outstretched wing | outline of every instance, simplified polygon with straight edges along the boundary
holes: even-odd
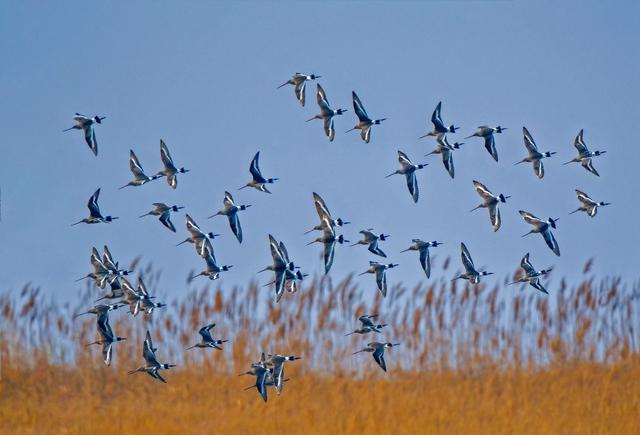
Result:
[[[304,106],[305,104],[305,98],[306,80],[302,80],[302,81],[297,83],[294,88],[294,92],[301,105]]]
[[[145,175],[142,167],[136,155],[133,150],[130,150],[130,155],[129,162],[130,170],[133,174],[135,178],[146,178],[146,175]]]
[[[449,149],[445,147],[446,148],[442,148],[441,154],[442,158],[442,161],[445,168],[448,172],[451,178],[455,178],[455,172],[453,160],[453,152]]]
[[[380,348],[381,349],[376,349],[373,353],[373,357],[376,362],[385,372],[387,371],[386,367],[386,363],[384,357],[384,349]]]
[[[584,158],[586,159],[582,159],[581,164],[585,169],[597,176],[599,176],[598,172],[593,165],[592,159],[590,158]]]
[[[173,232],[177,232],[174,225],[170,219],[170,212],[166,210],[159,218],[160,222],[166,227]]]
[[[583,137],[583,130],[582,128],[576,137],[574,142],[574,146],[578,151],[578,152],[581,156],[583,155],[587,155],[590,153],[589,152],[588,148],[584,142]]]
[[[417,178],[415,174],[415,171],[411,172],[406,174],[406,180],[408,189],[412,197],[414,202],[417,203],[419,198],[419,190],[417,182]]]
[[[496,204],[492,204],[494,205],[488,207],[491,224],[492,224],[494,232],[498,231],[501,226],[501,220],[500,211]]]
[[[536,145],[534,140],[525,126],[523,128],[524,144],[529,154],[537,154],[538,152],[537,145]]]
[[[266,179],[263,177],[259,168],[259,156],[260,152],[258,151],[255,155],[251,162],[249,170],[254,180],[255,181],[261,183],[265,183]]]
[[[430,262],[430,256],[428,247],[420,250],[420,263],[428,279],[429,278],[430,278],[431,267]]]
[[[98,203],[98,201],[100,193],[101,188],[98,188],[90,198],[87,204],[88,207],[90,212],[90,216],[93,218],[102,218],[102,217]]]
[[[334,140],[335,134],[334,122],[333,117],[323,118],[324,130],[325,134],[329,139],[331,143]]]
[[[362,103],[356,93],[352,90],[352,94],[353,104],[354,110],[360,122],[372,122],[368,115]],[[367,140],[364,141],[368,142]]]
[[[463,265],[468,272],[476,270],[473,261],[469,252],[465,244],[461,242],[461,258]]]
[[[475,189],[480,196],[486,201],[488,201],[494,198],[494,196],[490,190],[483,184],[479,181],[473,180],[473,182]]]
[[[534,169],[535,174],[541,179],[544,177],[544,166],[542,160],[538,159],[534,160],[533,160],[532,164]]]
[[[542,231],[542,235],[545,241],[551,250],[558,256],[560,256],[560,251],[559,246],[553,234],[550,230]]]
[[[162,139],[160,141],[161,159],[164,166],[168,168],[173,166],[173,161],[168,149],[168,148]]]
[[[522,258],[521,263],[521,267],[525,272],[527,276],[535,274],[535,270],[529,259],[529,253],[528,253]]]
[[[498,161],[498,155],[497,150],[495,144],[495,138],[493,133],[491,133],[484,137],[485,143],[484,145],[488,152],[489,152],[496,162]]]
[[[436,107],[432,115],[431,120],[431,121],[434,125],[434,130],[438,132],[445,132],[449,129],[445,126],[441,118],[441,107],[442,103],[440,102],[439,102]]]
[[[526,211],[520,210],[519,213],[527,223],[538,226],[539,225],[543,223],[543,221],[531,213],[530,213]]]
[[[578,200],[587,206],[593,206],[598,204],[590,198],[587,194],[577,189],[575,190]]]

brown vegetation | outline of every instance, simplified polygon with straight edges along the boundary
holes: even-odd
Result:
[[[588,277],[576,287],[560,283],[548,297],[526,286],[471,286],[441,281],[412,289],[396,286],[383,301],[374,288],[357,286],[349,279],[334,285],[328,277],[311,281],[276,305],[269,290],[253,285],[243,289],[201,288],[147,317],[132,318],[121,309],[113,313],[110,321],[116,333],[129,339],[115,345],[113,366],[105,368],[98,350],[84,347],[95,335],[95,318],[72,319],[73,313],[86,310],[98,292],[89,287],[75,306],[57,304],[33,286],[0,295],[0,432],[5,433],[149,433],[493,433],[637,433],[640,429],[640,361],[637,342],[640,323],[640,292],[637,285],[623,285],[618,279],[595,280]],[[301,355],[303,359],[286,365],[289,381],[282,396],[269,389],[269,402],[263,403],[255,390],[243,391],[255,378],[238,376],[262,351]],[[389,325],[380,337],[403,344],[387,352],[388,374],[379,370],[369,354],[350,355],[372,339],[372,335],[343,337],[357,326],[356,315],[375,312]],[[166,386],[141,373],[127,377],[126,371],[141,365],[141,343],[145,329],[151,329],[161,360],[179,365],[166,373]],[[197,341],[197,328],[210,321],[218,323],[213,336],[231,339],[223,351],[183,349]],[[149,289],[157,286],[158,276],[148,265],[144,273]]]

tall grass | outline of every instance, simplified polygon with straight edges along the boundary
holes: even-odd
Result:
[[[358,287],[351,277],[337,283],[324,276],[305,281],[298,293],[288,294],[276,305],[271,290],[254,284],[243,288],[222,289],[221,283],[192,288],[175,300],[166,302],[160,290],[157,298],[170,306],[134,319],[121,308],[110,316],[115,333],[129,339],[115,345],[113,366],[104,367],[99,350],[85,347],[95,336],[95,317],[73,319],[73,314],[86,310],[102,292],[88,285],[73,303],[60,303],[29,283],[19,291],[0,293],[0,427],[9,432],[147,432],[176,433],[245,432],[385,432],[464,433],[601,432],[636,433],[640,428],[640,360],[638,356],[638,332],[640,325],[640,285],[615,278],[594,279],[587,263],[583,282],[571,286],[563,280],[546,296],[529,287],[472,285],[445,281],[429,281],[413,288],[395,286],[384,301],[373,286]],[[287,365],[288,382],[281,397],[270,391],[270,401],[265,405],[254,391],[242,391],[254,378],[238,376],[262,351],[301,355],[304,359]],[[180,365],[166,374],[166,386],[142,374],[128,377],[126,371],[141,365],[141,341],[146,330],[151,330],[161,360]],[[183,350],[198,340],[197,328],[212,321],[218,323],[213,336],[231,339],[223,351]],[[389,373],[382,373],[369,354],[350,355],[374,338],[402,343],[386,354]],[[356,317],[365,313],[378,313],[382,322],[390,324],[380,336],[343,336],[357,327]],[[159,273],[150,264],[140,268],[152,293],[159,287]]]

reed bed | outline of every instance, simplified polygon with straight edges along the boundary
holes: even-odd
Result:
[[[590,275],[591,263],[585,265],[583,281],[573,286],[562,280],[549,288],[549,297],[527,286],[506,285],[514,277],[506,277],[502,285],[492,286],[433,280],[412,288],[396,285],[383,300],[372,286],[358,286],[350,276],[336,284],[327,276],[306,279],[297,293],[287,294],[279,305],[274,303],[271,289],[252,284],[243,288],[223,288],[223,282],[193,282],[185,293],[171,300],[160,286],[160,273],[151,264],[137,265],[152,293],[170,305],[147,316],[132,317],[121,308],[110,315],[115,333],[128,339],[115,345],[112,367],[103,365],[99,349],[84,346],[95,337],[95,316],[72,317],[90,307],[102,291],[87,284],[74,302],[62,303],[32,284],[0,294],[0,423],[1,433],[151,433],[361,433],[373,431],[380,433],[638,433],[640,429],[640,362],[638,345],[640,322],[640,284],[615,278],[597,279]],[[254,390],[243,391],[255,378],[237,376],[263,352],[301,355],[303,359],[287,365],[288,382],[281,397],[270,391],[269,402],[263,403]],[[125,372],[140,365],[143,335],[147,329],[151,331],[161,360],[179,365],[166,374],[166,386],[142,374],[127,376]],[[369,354],[351,355],[373,339],[402,343],[387,353],[388,374],[380,371]],[[198,341],[197,329],[208,322],[217,322],[213,336],[230,339],[223,350],[183,350]],[[357,327],[357,315],[378,312],[381,321],[390,325],[379,335],[343,336]]]

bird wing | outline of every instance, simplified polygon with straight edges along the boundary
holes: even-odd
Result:
[[[103,343],[102,347],[102,351],[104,363],[108,366],[110,366],[112,357],[112,343],[110,342],[106,342],[108,343]]]
[[[545,241],[551,250],[558,256],[560,256],[560,251],[559,246],[553,234],[550,230],[546,230],[541,233]]]
[[[202,336],[204,342],[205,341],[213,341],[210,330],[214,327],[215,327],[215,323],[209,325],[207,325],[199,329],[198,333]]]
[[[520,209],[519,213],[527,223],[538,226],[539,225],[543,223],[543,221],[531,213],[521,210]]]
[[[233,197],[228,191],[225,191],[225,195],[224,198],[223,203],[225,207],[230,207],[235,205]]]
[[[581,161],[581,165],[587,170],[597,176],[599,176],[598,172],[593,165],[592,159],[590,158],[586,158]]]
[[[353,103],[354,110],[360,122],[371,122],[371,120],[368,115],[362,103],[357,95],[354,91],[352,91],[352,95]]]
[[[324,257],[325,273],[329,272],[332,266],[334,259],[335,249],[336,243],[335,239],[330,242],[324,242]],[[324,228],[330,228],[329,226]]]
[[[535,270],[529,259],[529,253],[528,253],[522,258],[521,263],[521,267],[525,272],[528,276],[529,275],[535,274]]]
[[[497,150],[495,146],[495,138],[493,133],[491,133],[484,137],[485,143],[485,147],[494,159],[496,161],[498,161],[498,155]]]
[[[469,252],[465,244],[461,242],[461,256],[462,262],[464,267],[467,272],[475,271],[475,267],[473,261]]]
[[[275,288],[276,302],[279,302],[284,293],[284,290],[286,278],[286,270],[279,269],[274,272],[275,276],[274,280]]]
[[[387,291],[386,271],[384,268],[378,267],[375,270],[376,279],[376,283],[379,291],[382,293],[383,297],[386,297]]]
[[[305,98],[306,80],[303,80],[303,81],[296,83],[294,88],[294,92],[297,98],[303,107],[305,104]]]
[[[146,178],[146,176],[140,163],[136,155],[133,150],[130,150],[130,155],[129,162],[130,170],[136,178]]]
[[[263,177],[259,168],[259,156],[260,152],[258,151],[255,155],[251,162],[249,170],[255,182],[263,183],[267,180]]]
[[[313,191],[314,204],[318,215],[321,221],[327,218],[331,221],[331,215],[329,210],[325,202],[321,196]]]
[[[411,161],[405,153],[401,151],[397,151],[398,155],[398,160],[403,169],[414,165],[412,163]]]
[[[452,179],[453,178],[455,177],[455,172],[453,160],[453,154],[451,150],[445,147],[446,148],[442,148],[441,154],[442,158],[442,161],[445,168],[448,172]]]
[[[325,135],[329,138],[330,142],[334,140],[335,134],[334,122],[333,117],[328,117],[330,118],[324,118],[323,122]]]
[[[278,242],[274,239],[272,235],[269,235],[270,249],[275,269],[277,269],[286,267],[285,259],[280,249]]]
[[[587,194],[577,189],[575,190],[578,200],[587,206],[593,206],[598,204],[590,198]]]
[[[364,143],[369,143],[370,139],[371,129],[371,125],[370,125],[365,128],[361,130],[361,138],[366,142]]]
[[[590,153],[589,152],[588,148],[584,142],[583,137],[583,130],[582,128],[576,137],[574,143],[574,147],[579,151],[577,152],[581,155],[587,155]]]
[[[535,159],[537,160],[533,160],[532,164],[534,169],[535,174],[541,179],[544,177],[544,167],[543,162],[539,159]]]
[[[143,345],[143,356],[148,366],[157,366],[161,365],[158,363],[155,353],[156,349],[153,346],[152,340],[149,331],[147,331],[145,339]]]
[[[163,164],[166,168],[170,168],[173,167],[173,161],[168,149],[168,148],[163,140],[161,138],[160,143],[161,159]]]
[[[488,201],[495,198],[495,197],[492,193],[485,185],[478,181],[474,180],[473,181],[473,182],[475,189],[480,196],[486,201]]]
[[[170,219],[170,213],[171,212],[167,211],[163,213],[162,213],[160,217],[159,218],[160,222],[166,227],[173,232],[177,232],[174,225]]]
[[[530,134],[526,127],[523,127],[523,130],[524,144],[529,154],[537,154],[538,152],[537,146],[533,138]]]
[[[439,102],[436,107],[432,115],[431,120],[431,121],[434,125],[434,130],[438,132],[443,132],[447,131],[447,127],[444,124],[441,118],[441,102]]]
[[[102,217],[98,203],[98,201],[100,193],[101,188],[98,188],[90,198],[87,204],[88,207],[90,212],[90,216],[94,218],[102,218]]]
[[[265,402],[267,401],[267,389],[265,383],[266,383],[266,379],[269,373],[269,371],[265,369],[263,369],[257,374],[256,383],[256,387],[259,393]]]
[[[419,194],[419,190],[417,182],[417,178],[415,172],[415,171],[408,173],[405,175],[408,189],[412,197],[414,202],[418,203]]]
[[[419,251],[420,255],[419,257],[420,263],[428,279],[429,278],[430,278],[431,267],[430,262],[430,257],[429,250],[428,248],[424,248]]]
[[[380,349],[376,349],[373,353],[373,357],[376,362],[385,372],[387,371],[386,367],[386,363],[384,357],[384,349],[382,348],[378,348]]]
[[[118,268],[108,247],[108,246],[105,245],[103,249],[103,262],[107,268],[111,269],[109,270],[117,271]]]
[[[332,112],[332,109],[330,108],[330,104],[324,90],[318,82],[317,87],[317,103],[320,108],[322,113],[328,112]]]
[[[493,204],[488,207],[488,209],[491,223],[493,227],[494,231],[498,231],[501,226],[501,220],[500,211],[497,205],[498,204]]]

